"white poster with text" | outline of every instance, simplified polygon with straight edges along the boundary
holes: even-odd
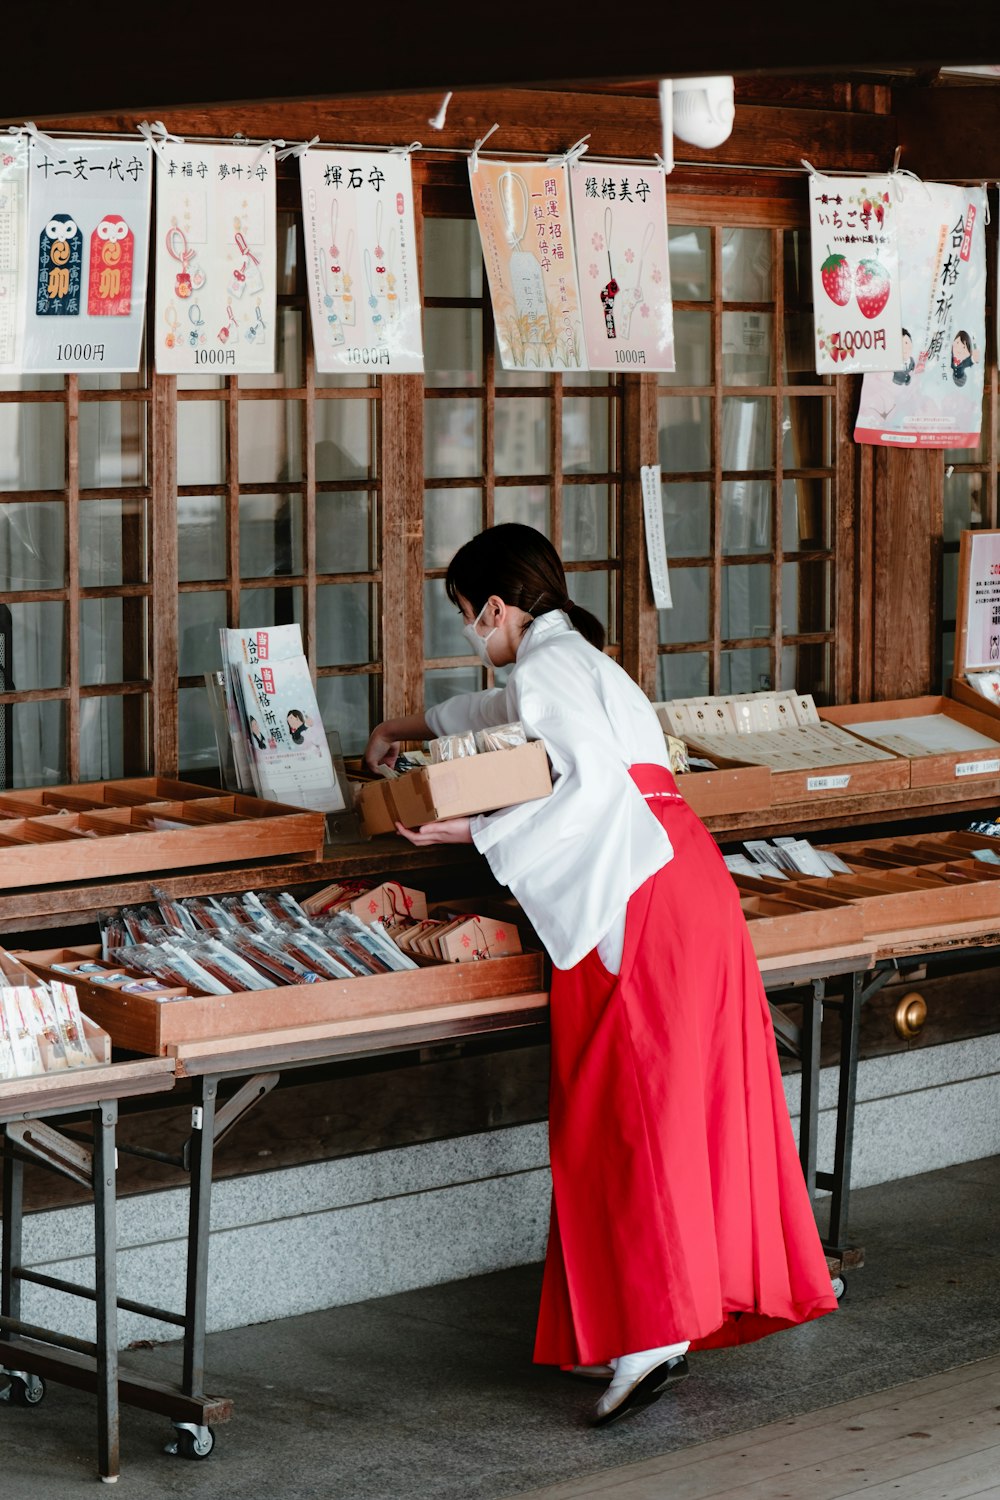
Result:
[[[819,375],[896,369],[902,363],[902,325],[897,246],[897,205],[888,176],[835,178],[812,173],[809,180],[812,272],[815,319],[816,369]]]

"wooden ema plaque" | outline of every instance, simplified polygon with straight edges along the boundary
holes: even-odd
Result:
[[[252,863],[278,855],[298,854],[304,859],[322,859],[325,826],[323,813],[162,778],[151,777],[5,792],[0,792],[0,890],[26,886],[72,883],[137,872],[187,868],[238,861]]]
[[[539,1003],[545,1003],[543,954],[535,952],[477,962],[442,964],[417,970],[214,996],[176,990],[161,996],[127,993],[96,982],[92,972],[82,976],[51,966],[101,963],[101,949],[95,945],[75,948],[17,952],[17,958],[40,977],[61,979],[75,985],[82,1009],[110,1035],[115,1046],[150,1055],[166,1054],[171,1046],[313,1025],[407,1013],[434,1007],[456,1006],[508,995],[539,994]],[[105,965],[109,973],[121,968],[108,960]]]

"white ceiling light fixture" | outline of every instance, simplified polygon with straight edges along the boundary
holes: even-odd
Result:
[[[706,76],[671,80],[673,134],[684,142],[705,149],[712,149],[724,143],[731,134],[735,117],[734,81],[732,76]]]

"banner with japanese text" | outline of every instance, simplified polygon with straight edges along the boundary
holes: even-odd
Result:
[[[589,370],[612,371],[627,368],[671,372],[675,369],[672,308],[668,250],[665,174],[662,169],[619,164],[577,163],[569,170],[578,280]]]
[[[395,373],[424,372],[421,307],[413,208],[412,166],[408,153],[315,150],[301,156],[300,170],[309,294],[317,369],[325,373],[370,368]]]
[[[568,168],[564,163],[508,162],[471,157],[469,165],[471,190],[491,295],[498,347],[503,368],[517,370],[582,370],[588,367],[572,228]]]
[[[36,373],[135,372],[140,368],[146,296],[152,178],[152,150],[146,141],[47,140],[32,137],[28,149],[28,214],[26,272],[23,280],[24,340],[20,369]]]
[[[854,438],[859,442],[880,445],[951,449],[977,447],[980,435],[983,403],[986,295],[985,193],[982,188],[920,182],[900,177],[897,212],[902,314],[902,355],[894,371],[864,376]]]
[[[156,367],[160,373],[272,373],[275,369],[277,300],[275,149],[237,144],[215,145],[166,141],[158,149],[154,351]]]
[[[0,372],[14,372],[20,370],[25,312],[25,280],[27,273],[27,206],[28,150],[26,137],[15,137],[4,141],[0,149]]]
[[[813,172],[809,180],[812,271],[815,317],[816,369],[819,374],[893,370],[901,363],[902,331],[896,228],[897,205],[888,176],[832,178]]]

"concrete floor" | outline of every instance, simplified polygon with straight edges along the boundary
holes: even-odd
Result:
[[[165,1457],[160,1450],[169,1430],[161,1417],[124,1411],[120,1491],[138,1500],[175,1496],[222,1500],[503,1500],[545,1485],[645,1460],[967,1364],[1000,1351],[1000,1283],[996,1260],[1000,1230],[1000,1157],[856,1192],[852,1206],[852,1238],[867,1249],[867,1266],[851,1275],[843,1308],[827,1319],[744,1348],[693,1355],[691,1379],[644,1414],[607,1431],[591,1431],[586,1417],[599,1389],[529,1363],[541,1269],[529,1267],[209,1337],[209,1389],[235,1398],[235,1419],[218,1430],[215,1454],[203,1463]],[[68,1500],[94,1493],[94,1403],[72,1390],[51,1386],[43,1404],[34,1410],[0,1408],[0,1494],[7,1500]],[[130,1367],[170,1379],[178,1367],[176,1345],[127,1353]]]

